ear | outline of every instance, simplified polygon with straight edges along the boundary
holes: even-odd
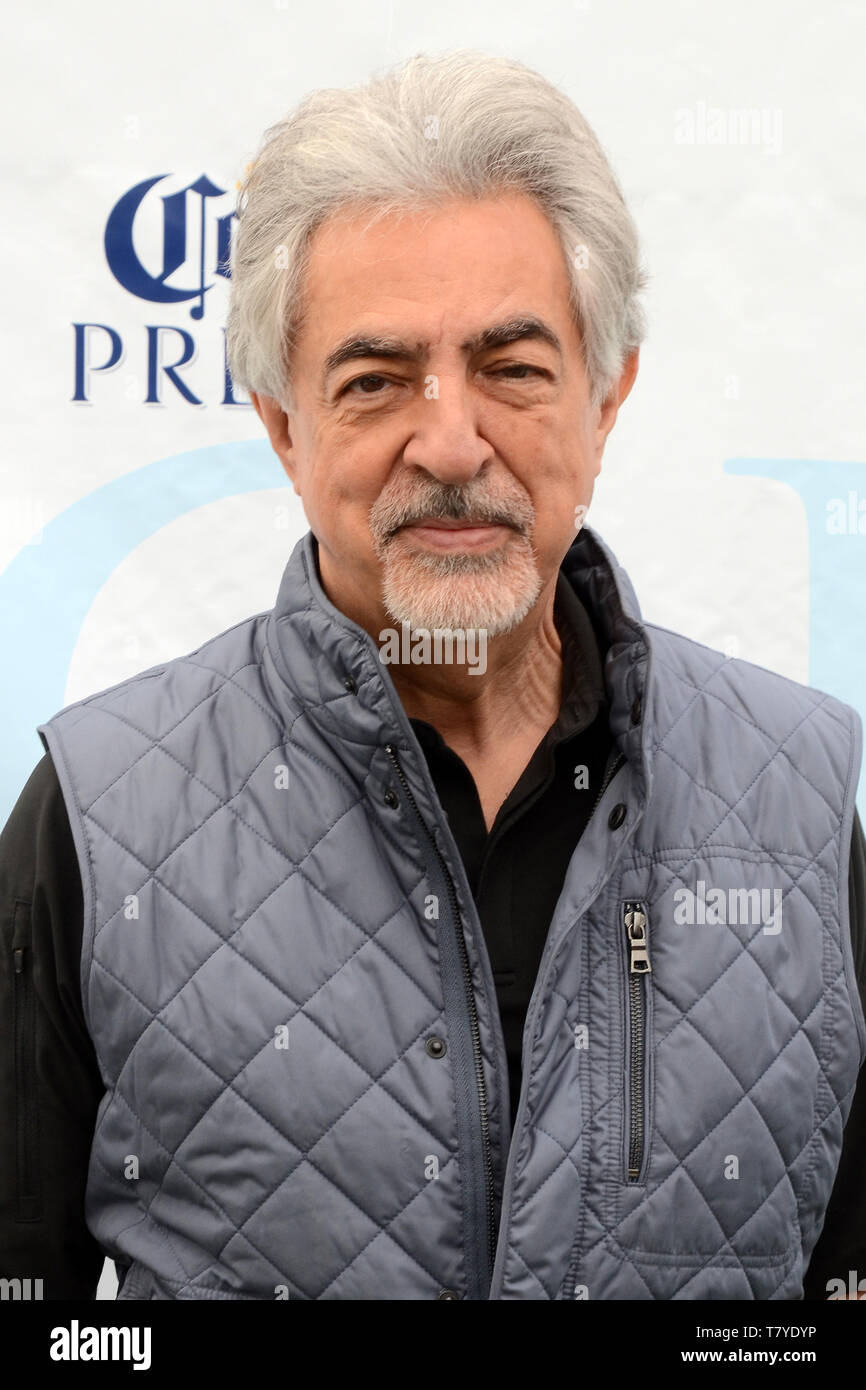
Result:
[[[266,428],[271,444],[294,488],[295,492],[300,496],[297,482],[297,468],[289,426],[288,415],[278,401],[273,398],[250,391],[249,395],[256,411]]]
[[[596,433],[596,462],[600,468],[601,458],[607,437],[616,421],[619,408],[630,392],[637,375],[639,363],[639,348],[634,348],[626,359],[620,376],[605,401],[601,404]]]

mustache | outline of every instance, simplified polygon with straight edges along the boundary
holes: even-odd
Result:
[[[506,501],[486,496],[474,496],[465,489],[447,485],[409,499],[377,502],[371,510],[370,518],[372,534],[383,544],[391,540],[398,531],[407,525],[433,520],[449,520],[507,526],[524,535],[528,534],[534,517],[534,508],[528,498],[515,497]]]

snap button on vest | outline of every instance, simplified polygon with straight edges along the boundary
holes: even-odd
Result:
[[[437,1036],[427,1038],[425,1046],[427,1052],[431,1057],[438,1058],[444,1056],[447,1049],[444,1040]]]
[[[620,827],[626,818],[626,806],[622,803],[618,803],[612,810],[609,816],[608,824],[611,829],[616,829]]]
[[[399,799],[397,795],[390,787],[384,794],[384,801],[387,806],[394,808],[399,805]]]
[[[343,682],[345,689],[350,693],[355,693],[357,689],[357,684],[354,678],[350,676],[346,676]]]
[[[446,1289],[442,1289],[438,1295],[438,1300],[459,1300],[459,1294],[452,1290]]]

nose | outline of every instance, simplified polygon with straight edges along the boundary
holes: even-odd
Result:
[[[420,467],[443,483],[458,485],[467,483],[495,457],[495,451],[479,431],[476,404],[467,383],[450,374],[428,376],[423,399],[417,403],[411,436],[404,448],[403,455],[405,464]]]

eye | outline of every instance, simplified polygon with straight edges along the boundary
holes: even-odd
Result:
[[[514,373],[530,373],[536,376],[545,376],[546,374],[542,369],[526,363],[510,363],[500,369],[496,369],[493,374],[507,377],[513,380],[523,380],[528,379],[523,375],[511,375]]]
[[[355,387],[359,386],[363,383],[383,383],[387,384],[387,379],[378,374],[365,374],[349,381],[343,389],[343,392],[351,392]],[[367,390],[362,387],[359,394],[370,395],[379,393],[374,390]]]

